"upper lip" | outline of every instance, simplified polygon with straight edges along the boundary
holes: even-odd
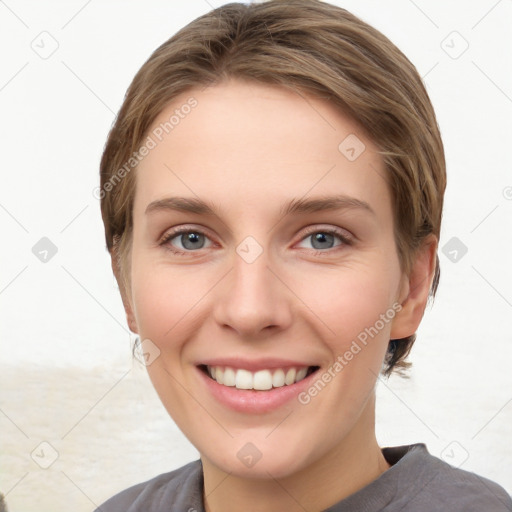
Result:
[[[216,358],[212,359],[204,360],[196,364],[199,366],[204,365],[212,367],[230,367],[234,369],[244,369],[253,372],[266,369],[293,368],[305,368],[313,366],[318,366],[307,362],[307,363],[294,360],[272,358],[252,359],[252,360],[241,358]]]

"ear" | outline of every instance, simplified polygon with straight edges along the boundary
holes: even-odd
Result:
[[[131,296],[125,286],[121,271],[117,246],[115,246],[110,253],[112,269],[120,291],[129,329],[134,333],[138,333],[138,329],[131,302]]]
[[[431,234],[424,241],[421,247],[417,250],[409,276],[404,275],[399,300],[403,308],[398,312],[393,321],[390,336],[391,339],[401,339],[410,336],[416,332],[423,317],[435,271],[436,258],[438,241],[435,235]]]

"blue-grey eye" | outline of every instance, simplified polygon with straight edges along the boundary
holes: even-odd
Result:
[[[328,249],[334,247],[333,243],[335,236],[331,234],[322,232],[318,232],[309,236],[312,240],[312,244],[314,249]],[[317,244],[318,246],[314,245]]]
[[[202,234],[195,232],[187,232],[189,233],[184,233],[180,236],[180,240],[184,248],[190,250],[203,248],[204,244],[204,240],[205,236]]]

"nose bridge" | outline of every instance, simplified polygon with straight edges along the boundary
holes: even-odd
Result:
[[[232,261],[232,269],[229,273],[216,301],[215,314],[217,321],[222,325],[228,325],[243,335],[255,335],[260,331],[270,326],[284,327],[290,320],[289,304],[286,289],[270,269],[272,263],[269,249],[261,244],[252,236],[248,236],[236,246]]]

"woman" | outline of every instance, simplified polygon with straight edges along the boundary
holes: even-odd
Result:
[[[140,336],[143,355],[152,383],[172,418],[200,453],[202,459],[121,492],[97,509],[104,511],[194,510],[211,512],[244,510],[335,511],[512,510],[512,501],[498,484],[448,465],[429,454],[424,444],[380,449],[375,436],[375,387],[378,375],[403,370],[429,297],[435,294],[439,278],[437,251],[446,178],[443,147],[432,105],[414,66],[385,36],[343,9],[312,0],[290,0],[251,5],[227,4],[195,20],[155,51],[134,78],[108,139],[101,163],[101,205],[107,243],[130,329]]]

